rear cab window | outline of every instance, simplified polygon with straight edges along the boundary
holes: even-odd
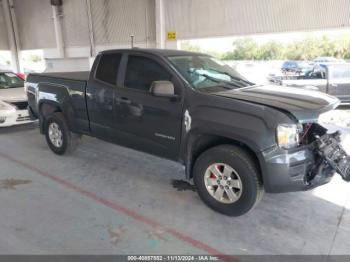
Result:
[[[100,59],[99,63],[96,70],[95,79],[112,85],[116,85],[117,81],[117,77],[122,54],[118,53],[113,53],[115,54],[103,54]]]

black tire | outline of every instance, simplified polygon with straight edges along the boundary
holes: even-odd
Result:
[[[58,112],[57,112],[45,118],[45,130],[44,130],[47,143],[49,147],[54,153],[58,155],[62,155],[71,153],[75,150],[79,143],[81,139],[81,135],[72,133],[70,130],[62,113]],[[49,136],[49,128],[52,123],[56,123],[59,128],[62,134],[62,142],[61,146],[58,146],[54,145]]]
[[[193,171],[194,182],[197,188],[197,191],[200,197],[207,206],[220,213],[230,216],[239,216],[244,214],[253,209],[262,198],[264,191],[262,186],[262,182],[260,178],[259,170],[255,162],[249,153],[245,150],[239,147],[230,145],[221,145],[209,149],[200,155],[198,159],[196,160]],[[208,191],[204,181],[206,172],[209,167],[215,163],[222,163],[232,167],[239,176],[241,183],[242,190],[238,199],[233,203],[223,203],[214,198]]]

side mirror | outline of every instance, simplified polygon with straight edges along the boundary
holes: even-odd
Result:
[[[173,83],[169,81],[154,81],[151,85],[150,92],[153,96],[169,98],[173,99],[177,99],[178,97],[179,96],[175,94],[175,91]]]

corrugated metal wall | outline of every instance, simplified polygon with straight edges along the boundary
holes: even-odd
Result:
[[[53,28],[52,11],[50,1],[46,0],[14,0],[14,5],[18,27],[20,42],[20,47],[22,50],[29,49],[52,48],[56,47],[55,46],[55,36]]]
[[[1,0],[0,2],[0,50],[8,50],[9,48],[8,41],[8,37],[6,29],[6,23],[5,25],[4,15],[1,3]]]
[[[155,0],[91,0],[91,4],[94,36],[96,45],[111,45],[126,44],[130,42],[130,35],[135,35],[135,41],[138,43],[155,43]],[[21,50],[30,49],[55,48],[55,38],[52,15],[52,11],[49,0],[14,0],[16,14],[19,30]],[[86,0],[63,0],[63,10],[62,25],[64,37],[65,47],[69,47],[90,46]]]
[[[165,18],[167,31],[177,31],[177,36],[181,39],[222,36],[291,31],[323,29],[328,28],[337,28],[346,26],[350,26],[350,0],[165,0],[165,7],[166,13]]]
[[[88,20],[87,13],[86,0],[65,0],[63,7],[63,27],[64,41],[66,46],[70,47],[85,46],[89,44],[89,37]]]
[[[166,31],[176,31],[178,39],[182,39],[262,33],[323,29],[350,26],[350,0],[164,0],[165,18],[165,25]],[[148,43],[151,47],[155,42],[155,0],[90,0],[92,13],[95,44],[100,46],[123,45],[130,43],[130,35],[135,35],[137,43]],[[52,16],[52,10],[49,0],[14,0],[15,9],[19,30],[21,49],[55,48],[55,37]],[[90,46],[89,36],[86,0],[63,0],[63,32],[66,47]],[[0,20],[0,48],[8,48],[3,22],[1,15]]]
[[[22,50],[27,49],[54,48],[56,47],[52,8],[49,0],[14,0],[16,17],[18,23],[21,48]],[[87,12],[86,7],[85,0],[65,0],[63,7],[62,28],[66,47],[85,46],[89,44],[89,38]]]
[[[154,0],[91,0],[92,8],[93,25],[96,45],[120,44],[130,43],[130,35],[135,35],[135,41],[144,43],[149,42],[155,42],[155,13]]]

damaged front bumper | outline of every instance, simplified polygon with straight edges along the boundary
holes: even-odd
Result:
[[[262,167],[264,184],[266,192],[275,193],[286,192],[303,191],[311,189],[327,183],[331,180],[335,173],[340,174],[345,181],[350,181],[350,158],[341,145],[341,137],[339,132],[332,134],[327,134],[325,129],[321,130],[318,128],[317,133],[312,133],[313,139],[308,144],[300,146],[297,148],[288,150],[277,147],[273,148],[262,153],[264,159]]]
[[[350,158],[345,151],[341,145],[341,133],[338,131],[332,134],[325,134],[322,136],[317,136],[313,146],[314,146],[314,150],[317,154],[320,162],[322,162],[320,166],[324,166],[326,168],[333,170],[339,174],[345,181],[350,182]]]

